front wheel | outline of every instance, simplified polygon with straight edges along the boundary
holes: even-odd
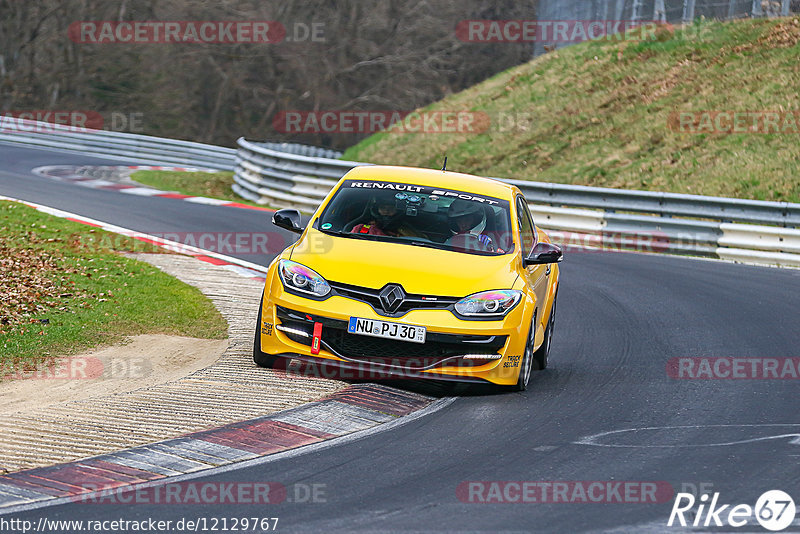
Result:
[[[549,352],[550,352],[556,311],[556,297],[554,297],[551,313],[544,334],[544,339],[542,345],[533,354],[532,362],[535,370],[542,370],[546,368],[548,364]]]
[[[272,355],[266,354],[261,351],[261,339],[260,332],[262,324],[263,298],[263,292],[259,303],[259,307],[255,329],[255,333],[253,347],[253,359],[256,365],[260,367],[270,368],[274,367],[277,357]]]
[[[532,349],[535,337],[535,316],[530,328],[528,339],[526,343],[520,368],[517,384],[511,388],[515,391],[526,391],[530,378],[532,369],[533,349]]]
[[[544,339],[542,344],[539,349],[534,350],[536,326],[536,317],[533,319],[524,352],[517,384],[513,387],[515,391],[523,391],[527,390],[528,385],[532,371],[541,371],[547,367],[552,338],[552,334],[554,326],[556,307],[556,302],[554,298],[551,313],[544,334]]]

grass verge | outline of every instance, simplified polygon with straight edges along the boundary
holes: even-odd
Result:
[[[135,240],[41,213],[19,203],[0,201],[0,363],[28,361],[32,364],[58,356],[74,354],[91,347],[116,343],[126,336],[142,334],[167,334],[209,339],[224,339],[227,333],[227,324],[213,304],[198,290],[145,263],[125,257],[119,252],[153,252],[150,246]]]
[[[232,172],[217,172],[213,173],[201,172],[159,171],[144,170],[134,172],[130,178],[141,184],[162,190],[173,191],[186,195],[197,196],[226,200],[248,205],[260,207],[270,207],[241,198],[231,189],[234,182]]]

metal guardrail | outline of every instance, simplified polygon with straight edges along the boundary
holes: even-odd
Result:
[[[800,230],[792,228],[800,226],[800,204],[613,189],[504,179],[497,179],[518,186],[532,204],[531,210],[538,225],[548,230],[554,240],[568,246],[675,253],[716,257],[754,263],[800,266]],[[245,198],[273,206],[294,207],[307,212],[313,211],[348,170],[365,163],[338,160],[340,152],[290,143],[252,142],[240,137],[237,150],[199,143],[126,133],[84,129],[26,120],[14,119],[0,127],[0,142],[115,158],[156,165],[181,165],[234,171],[234,191]],[[9,124],[17,124],[18,129],[9,128]]]
[[[342,156],[342,152],[330,149],[296,143],[282,142],[252,141],[247,142],[255,146],[279,152],[292,154],[311,157],[315,157],[333,159],[338,159]]]
[[[626,190],[493,178],[518,186],[531,204],[531,211],[537,224],[548,231],[555,241],[569,247],[645,251],[715,257],[747,262],[800,267],[800,230],[791,229],[800,225],[800,204],[736,199],[669,193]],[[303,155],[283,152],[275,143],[256,143],[239,138],[233,189],[244,198],[277,207],[294,207],[306,212],[312,212],[324,199],[338,179],[353,167],[367,164],[319,157],[312,147]]]
[[[2,122],[0,129],[0,141],[38,148],[43,148],[126,160],[153,165],[173,165],[190,166],[233,171],[236,155],[235,149],[193,142],[128,133],[88,129],[21,119],[9,119]]]
[[[701,218],[762,224],[773,224],[786,227],[800,226],[800,204],[739,199],[671,193],[625,190],[494,178],[515,185],[522,190],[529,202],[553,205],[575,206],[602,209],[608,211],[619,211],[649,213],[664,217],[680,217]]]
[[[313,211],[321,202],[341,177],[349,170],[364,163],[343,161],[324,156],[306,155],[332,153],[326,150],[308,146],[305,154],[294,145],[293,153],[279,150],[283,145],[274,143],[257,143],[241,138],[236,141],[239,147],[236,159],[233,190],[243,198],[272,206],[293,207],[306,212]]]

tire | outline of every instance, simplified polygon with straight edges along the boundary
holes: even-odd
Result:
[[[522,360],[520,365],[520,369],[517,384],[511,387],[515,391],[526,391],[528,386],[533,366],[534,353],[533,349],[533,345],[535,341],[535,334],[536,316],[534,315],[529,331],[528,339],[526,343]]]
[[[528,387],[529,382],[532,371],[539,371],[543,370],[547,367],[554,325],[556,309],[556,300],[554,297],[553,306],[544,334],[544,339],[540,348],[534,351],[536,318],[534,317],[529,333],[528,341],[526,344],[517,384],[512,388],[516,391],[526,391]]]
[[[273,368],[278,357],[272,355],[266,354],[261,351],[261,339],[260,332],[262,320],[263,300],[263,292],[259,303],[259,307],[255,329],[253,348],[253,360],[257,366],[267,368]]]
[[[544,339],[542,344],[539,349],[534,352],[532,360],[534,370],[540,371],[545,369],[548,364],[549,354],[551,347],[552,337],[556,312],[557,294],[554,298],[551,313],[544,334]]]

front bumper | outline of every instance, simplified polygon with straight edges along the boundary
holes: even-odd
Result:
[[[504,385],[516,384],[531,318],[527,297],[501,321],[472,321],[460,319],[446,309],[414,309],[399,317],[381,316],[366,302],[336,295],[322,301],[316,301],[285,292],[280,281],[276,281],[267,287],[262,305],[261,348],[264,353],[348,370],[340,377],[369,380],[391,378],[453,380],[469,382],[488,382]],[[427,327],[427,335],[425,344],[392,340],[347,333],[349,317],[358,317]],[[318,355],[313,353],[314,325],[321,324]]]

